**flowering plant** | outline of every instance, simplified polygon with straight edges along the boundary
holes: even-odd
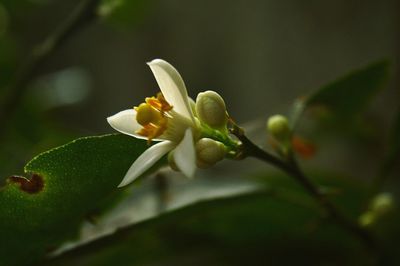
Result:
[[[272,224],[271,218],[285,216],[286,221],[293,221],[296,225],[286,229],[296,233],[298,223],[308,224],[308,220],[302,220],[296,216],[299,206],[305,206],[318,211],[313,214],[314,219],[328,218],[329,222],[363,247],[357,252],[369,252],[366,260],[376,260],[381,256],[377,234],[372,229],[396,210],[394,196],[388,192],[380,193],[378,188],[385,180],[393,167],[399,149],[393,148],[387,157],[381,174],[375,181],[369,197],[357,203],[364,206],[356,217],[343,211],[332,198],[332,192],[321,185],[303,171],[297,157],[311,158],[315,153],[315,145],[298,135],[296,128],[302,115],[313,108],[330,109],[341,122],[350,118],[362,105],[360,99],[368,99],[364,91],[373,91],[381,82],[386,72],[386,63],[379,62],[330,84],[309,97],[295,101],[292,116],[272,115],[264,123],[269,147],[265,148],[255,144],[229,114],[224,99],[215,91],[200,92],[194,100],[188,95],[185,83],[177,70],[169,63],[159,58],[148,63],[161,91],[133,108],[121,111],[107,118],[109,125],[122,134],[82,138],[39,155],[27,164],[24,170],[31,178],[15,175],[10,176],[0,188],[0,229],[7,248],[0,250],[0,264],[15,265],[26,262],[24,257],[13,254],[32,254],[28,262],[41,260],[49,246],[57,246],[76,233],[84,216],[94,224],[95,232],[91,232],[87,224],[81,227],[81,239],[73,243],[67,243],[49,255],[63,260],[69,249],[80,251],[80,246],[95,238],[101,241],[109,235],[117,240],[119,234],[114,232],[126,226],[149,233],[146,226],[140,230],[136,216],[131,216],[141,208],[137,198],[131,196],[104,217],[92,216],[96,206],[101,206],[103,211],[119,200],[126,191],[144,198],[146,189],[136,188],[126,189],[126,185],[133,183],[141,176],[148,176],[155,172],[156,194],[161,206],[157,212],[149,214],[147,209],[141,217],[152,218],[161,223],[159,228],[156,223],[148,225],[152,232],[184,232],[189,228],[194,232],[199,229],[195,223],[185,221],[206,220],[212,230],[208,234],[213,237],[221,237],[225,241],[230,238],[224,235],[225,229],[232,236],[241,230],[264,241],[270,238],[270,233],[265,227],[281,231],[281,220]],[[191,189],[177,189],[173,195],[169,191],[174,184],[172,171],[164,172],[158,167],[167,165],[171,169],[191,178],[196,175],[196,168],[211,168],[224,159],[243,160],[249,157],[253,157],[278,169],[285,174],[274,181],[269,175],[265,178],[269,182],[253,182],[244,189],[239,186],[231,188],[235,180],[231,178],[221,184],[223,193],[212,182],[199,196],[195,193],[201,186],[197,178],[188,180],[188,184],[194,184]],[[204,205],[199,204],[172,215],[173,227],[166,216],[160,215],[165,211],[205,198],[210,194],[214,197]],[[38,244],[34,250],[19,250],[21,239]],[[281,183],[288,175],[301,185],[301,190]],[[335,93],[349,95],[354,104],[343,104],[341,97],[334,97]],[[174,202],[178,194],[188,191],[191,196],[183,202]],[[291,203],[285,205],[269,206],[271,197]],[[69,221],[63,234],[58,234],[65,221]],[[357,185],[351,196],[361,194]],[[216,211],[211,218],[204,210]],[[170,242],[177,239],[167,237]],[[161,245],[159,250],[164,250],[165,246]],[[242,224],[252,224],[243,228]],[[135,239],[139,243],[147,242]],[[145,179],[151,183],[155,180]],[[217,175],[210,170],[211,175]],[[153,239],[159,236],[149,236]]]
[[[157,59],[148,63],[159,85],[161,92],[155,97],[146,97],[145,102],[134,108],[122,111],[112,116],[107,119],[110,125],[119,132],[141,139],[147,139],[149,144],[153,141],[162,140],[148,149],[133,163],[119,186],[122,186],[129,184],[146,171],[168,152],[169,163],[172,168],[180,171],[189,178],[194,176],[196,164],[201,167],[207,167],[212,165],[224,158],[226,152],[231,153],[236,152],[231,148],[239,145],[227,135],[227,126],[228,116],[223,99],[216,92],[210,91],[199,94],[195,102],[189,97],[184,82],[176,69],[166,61]]]

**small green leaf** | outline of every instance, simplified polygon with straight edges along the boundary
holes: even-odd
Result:
[[[308,97],[296,101],[293,108],[292,119],[292,125],[294,126],[303,112],[310,107],[317,106],[331,114],[343,120],[351,120],[356,115],[360,113],[366,107],[369,102],[382,86],[388,75],[389,62],[385,61],[380,61],[358,70],[356,70],[345,76],[325,86],[324,86]]]
[[[376,63],[372,64],[363,69],[357,70],[338,80],[321,88],[318,92],[313,95],[306,100],[308,106],[318,104],[322,104],[339,115],[350,115],[358,111],[363,109],[366,105],[381,87],[383,82],[386,78],[388,73],[388,62],[386,61]]]
[[[0,188],[0,232],[1,238],[0,265],[22,265],[27,264],[40,258],[48,251],[56,247],[67,238],[74,237],[83,219],[99,209],[104,203],[121,194],[117,187],[127,170],[136,158],[148,147],[146,141],[123,135],[117,134],[103,136],[82,138],[60,147],[53,149],[38,156],[28,163],[25,168],[26,174],[31,175],[31,180],[16,176],[8,178],[5,185]]]

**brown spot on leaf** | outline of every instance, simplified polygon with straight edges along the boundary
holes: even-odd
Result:
[[[27,193],[32,194],[38,193],[42,190],[44,186],[44,182],[43,178],[39,175],[37,174],[33,174],[30,180],[24,177],[20,176],[11,176],[6,180],[10,183],[18,184],[21,190]]]

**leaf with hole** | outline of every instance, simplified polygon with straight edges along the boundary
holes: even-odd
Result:
[[[0,188],[0,247],[0,265],[23,265],[41,258],[47,252],[55,248],[66,239],[76,236],[80,224],[85,217],[95,214],[102,210],[103,205],[121,196],[122,190],[117,188],[117,186],[132,163],[148,146],[146,141],[118,134],[101,136],[81,138],[65,145],[43,153],[31,160],[25,167],[25,172],[29,179],[19,176],[13,176],[6,179],[6,184]]]

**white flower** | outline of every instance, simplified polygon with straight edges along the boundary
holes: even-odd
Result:
[[[133,181],[147,170],[166,154],[173,150],[174,160],[175,164],[184,175],[191,177],[195,174],[196,162],[195,142],[200,136],[200,129],[198,121],[194,116],[191,106],[193,104],[188,95],[183,79],[175,68],[166,61],[160,59],[156,59],[148,63],[153,73],[162,93],[154,97],[146,98],[146,102],[141,104],[133,109],[124,110],[112,116],[107,118],[108,123],[115,129],[121,133],[133,136],[137,138],[152,140],[162,140],[147,149],[144,153],[140,155],[127,172],[119,187],[127,185]]]

